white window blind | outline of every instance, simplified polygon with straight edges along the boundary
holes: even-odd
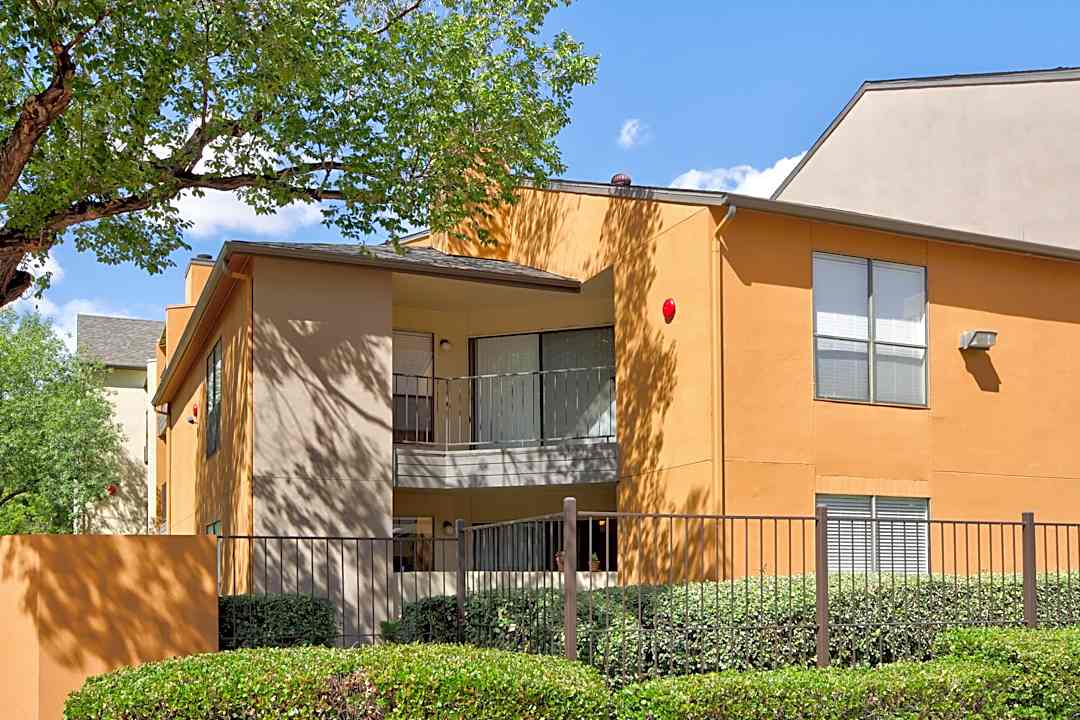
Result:
[[[813,253],[813,290],[816,394],[820,398],[918,405],[926,405],[926,311],[925,268],[822,253]]]
[[[910,498],[848,495],[818,495],[817,504],[828,509],[827,547],[830,572],[875,572],[901,574],[916,574],[929,572],[929,555],[928,500],[924,498]]]
[[[395,394],[420,395],[428,396],[432,393],[431,380],[433,373],[433,336],[429,333],[421,333],[401,331],[393,331],[392,365],[395,376]]]

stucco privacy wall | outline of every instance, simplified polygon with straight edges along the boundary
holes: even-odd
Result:
[[[1080,248],[1080,203],[1076,203],[1074,190],[1080,182],[1077,149],[1080,145],[1080,80],[919,87],[868,89],[778,196],[782,200],[812,204],[1072,248]]]
[[[214,540],[207,537],[89,536],[0,536],[0,617],[4,618],[5,641],[0,647],[0,702],[4,716],[21,720],[60,720],[65,697],[88,677],[120,667],[172,657],[217,650],[217,608]]]
[[[612,268],[615,326],[618,435],[620,454],[619,506],[623,510],[718,512],[721,504],[719,473],[712,463],[718,438],[714,411],[720,389],[714,382],[714,320],[711,240],[716,221],[707,207],[669,204],[644,199],[599,197],[581,194],[521,190],[519,203],[500,212],[489,228],[496,244],[489,246],[445,236],[435,239],[436,246],[449,252],[504,258],[586,281]],[[670,296],[679,304],[676,322],[665,324],[660,311],[663,301]]]
[[[391,530],[392,478],[391,339],[391,273],[338,264],[259,257],[253,262],[254,357],[254,527],[256,534],[335,535],[389,537]]]
[[[723,274],[722,292],[725,471],[728,513],[810,514],[817,492],[929,497],[932,518],[1018,519],[1020,511],[1033,510],[1042,521],[1075,521],[1080,510],[1080,457],[1075,450],[1075,430],[1080,424],[1080,264],[739,210],[735,219],[722,230]],[[929,408],[875,406],[814,400],[813,379],[811,257],[818,250],[926,266],[929,310]],[[999,342],[990,352],[962,354],[957,348],[960,332],[975,328],[999,331]]]

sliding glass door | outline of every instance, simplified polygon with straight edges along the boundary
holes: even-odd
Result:
[[[541,439],[539,385],[540,355],[539,337],[536,333],[495,337],[477,338],[474,345],[475,378],[474,383],[474,425],[477,443],[501,445]]]
[[[599,328],[547,333],[542,335],[543,393],[543,434],[545,439],[561,439],[594,438],[614,435],[615,420],[613,328]]]
[[[475,441],[483,445],[507,445],[543,441],[607,437],[615,435],[615,417],[613,328],[603,328],[476,338],[473,345],[475,378],[473,384],[474,427]]]

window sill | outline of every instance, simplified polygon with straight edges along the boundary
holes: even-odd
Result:
[[[843,399],[820,397],[814,396],[813,401],[818,402],[851,405],[893,408],[911,410],[929,410],[930,406],[927,404],[916,405],[912,404],[894,403]]]

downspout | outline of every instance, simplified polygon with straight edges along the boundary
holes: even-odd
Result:
[[[713,347],[711,355],[713,359],[713,405],[714,409],[713,438],[713,478],[714,492],[719,496],[720,504],[719,511],[720,515],[726,515],[725,456],[724,433],[725,429],[723,372],[724,354],[722,261],[720,243],[720,235],[724,227],[736,216],[736,206],[725,200],[726,211],[714,231],[714,242],[710,254],[710,268],[713,297],[712,324]]]

